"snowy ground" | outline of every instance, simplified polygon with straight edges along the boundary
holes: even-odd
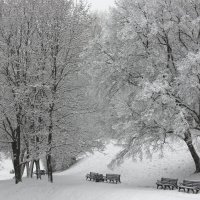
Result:
[[[187,153],[183,145],[178,145],[176,154],[168,151],[163,159],[159,159],[158,155],[155,155],[151,161],[145,159],[141,162],[133,162],[130,160],[125,161],[123,165],[113,171],[109,170],[107,166],[112,157],[120,149],[112,145],[108,145],[108,147],[104,154],[96,152],[96,153],[85,158],[68,170],[54,175],[54,183],[52,184],[47,182],[46,177],[41,180],[37,180],[34,178],[33,180],[23,179],[23,183],[15,185],[13,180],[4,180],[0,181],[0,200],[47,200],[103,200],[133,200],[180,200],[178,199],[185,200],[200,199],[200,194],[189,194],[177,191],[161,190],[157,190],[155,186],[156,180],[162,177],[166,177],[179,178],[180,181],[185,178],[192,179],[196,179],[200,180],[200,174],[193,175],[194,168],[193,163],[190,157],[189,153]],[[91,171],[102,173],[120,173],[122,182],[121,184],[98,183],[85,180],[85,174]]]
[[[12,179],[14,175],[12,174],[10,174],[10,172],[13,168],[12,161],[4,156],[4,155],[0,153],[0,180]],[[0,199],[1,200],[1,197]]]

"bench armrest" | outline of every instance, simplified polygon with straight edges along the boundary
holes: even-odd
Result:
[[[161,184],[162,182],[159,180],[157,180],[156,185],[157,183]]]

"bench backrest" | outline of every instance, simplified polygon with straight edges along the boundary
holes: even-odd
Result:
[[[91,178],[97,176],[98,174],[99,173],[91,172],[90,171],[90,176]]]
[[[97,176],[98,178],[103,179],[103,174],[98,174]]]
[[[196,187],[200,188],[200,181],[193,181],[187,180],[183,180],[183,185],[186,186],[192,187]]]
[[[47,172],[45,170],[41,170],[39,171],[41,174],[45,174]]]
[[[165,178],[161,178],[161,182],[163,183],[170,184],[177,185],[178,179]]]
[[[120,179],[120,175],[118,174],[106,174],[106,178],[114,179],[118,179],[119,180]]]

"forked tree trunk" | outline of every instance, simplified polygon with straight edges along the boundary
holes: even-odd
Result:
[[[34,164],[35,162],[36,172],[37,179],[40,178],[41,180],[41,174],[39,173],[40,171],[40,166],[39,159],[37,160],[31,160],[30,165],[30,167],[28,162],[27,169],[27,176],[31,177],[32,179],[33,176],[33,172]]]
[[[199,173],[200,171],[200,158],[196,151],[194,146],[192,142],[192,137],[190,132],[189,130],[183,135],[185,136],[184,140],[186,143],[191,154],[194,161],[196,170],[195,173]]]

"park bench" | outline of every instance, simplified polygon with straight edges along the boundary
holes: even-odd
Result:
[[[157,190],[160,186],[162,189],[167,189],[168,188],[174,190],[172,189],[177,188],[177,185],[178,179],[165,178],[161,178],[161,180],[159,180],[156,182],[157,186]]]
[[[90,180],[91,181],[92,180],[97,182],[104,181],[104,179],[103,174],[96,173],[92,172],[90,172],[90,173],[86,175],[86,180]]]
[[[186,190],[189,194],[190,190],[194,193],[198,193],[200,189],[200,181],[193,181],[187,180],[183,180],[183,183],[179,184],[178,187],[179,192],[181,191],[179,190],[184,190],[184,193]]]
[[[34,174],[38,175],[36,174],[40,175],[44,175],[47,174],[45,170],[38,170],[40,171],[35,171]]]
[[[117,185],[118,182],[121,183],[120,176],[119,174],[106,174],[105,178],[104,176],[104,181],[105,181],[109,182],[107,181],[112,182],[114,183],[114,181]]]

